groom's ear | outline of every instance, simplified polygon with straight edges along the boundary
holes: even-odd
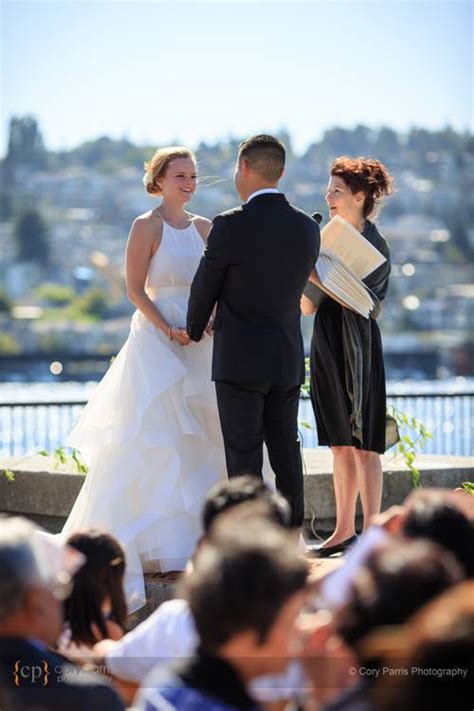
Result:
[[[246,158],[242,157],[240,160],[241,166],[241,173],[243,177],[247,178],[249,174],[251,168],[249,162]]]

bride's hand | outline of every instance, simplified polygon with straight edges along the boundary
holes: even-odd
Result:
[[[171,336],[172,340],[178,343],[183,346],[187,346],[190,342],[190,338],[188,334],[185,329],[181,328],[173,327],[171,330]]]

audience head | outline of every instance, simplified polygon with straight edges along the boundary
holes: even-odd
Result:
[[[262,479],[255,476],[245,475],[218,482],[212,487],[205,498],[202,511],[202,520],[204,532],[208,533],[216,517],[223,512],[249,501],[259,501],[265,504],[267,513],[265,517],[286,528],[290,527],[291,519],[291,512],[289,504],[283,496],[276,492],[272,492]]]
[[[0,529],[0,635],[26,637],[38,640],[48,645],[55,641],[61,629],[63,618],[62,601],[69,594],[72,574],[82,562],[82,557],[74,553],[69,553],[68,549],[45,537],[44,533],[38,531],[30,521],[22,517],[2,518]]]
[[[391,630],[382,630],[366,639],[367,655],[380,657],[384,666],[390,669],[405,669],[409,672],[400,678],[395,674],[385,674],[379,680],[374,690],[375,706],[382,711],[395,711],[401,708],[405,711],[417,711],[423,708],[451,708],[455,697],[466,698],[471,687],[474,670],[474,582],[467,581],[453,587],[427,604],[402,626]],[[452,670],[456,670],[457,676],[449,676]]]
[[[275,187],[283,174],[286,153],[284,144],[278,139],[269,135],[261,134],[242,141],[240,145],[234,177],[236,188],[242,200],[246,200],[252,192],[268,187]]]
[[[464,569],[466,577],[474,577],[474,526],[466,517],[458,505],[453,495],[448,496],[442,490],[430,489],[415,491],[406,501],[406,510],[401,532],[408,539],[426,538],[443,546],[453,554]]]
[[[109,619],[124,627],[127,615],[127,609],[123,587],[123,581],[125,569],[125,554],[121,546],[114,537],[101,531],[93,529],[71,535],[67,541],[68,545],[81,552],[86,558],[86,563],[76,575],[72,592],[65,604],[65,617],[71,628],[72,640],[77,643],[93,644],[98,641],[94,632],[94,626],[103,638],[107,637],[106,619],[103,609],[105,602],[110,608]]]
[[[431,542],[421,540],[408,543],[397,541],[375,551],[361,568],[353,583],[348,601],[339,611],[336,617],[336,629],[346,644],[355,648],[364,637],[381,626],[399,625],[405,621],[428,601],[463,579],[463,572],[451,553]]]
[[[394,192],[393,179],[384,165],[378,160],[363,157],[353,158],[341,155],[332,164],[330,170],[330,179],[326,199],[330,212],[330,217],[337,215],[352,223],[357,219],[374,217],[376,213],[376,207],[381,204],[383,197],[390,195]]]
[[[208,652],[224,656],[252,659],[254,672],[275,670],[286,666],[292,635],[292,625],[307,595],[308,570],[305,561],[298,556],[290,535],[279,526],[257,516],[247,516],[244,510],[259,506],[259,502],[252,502],[221,517],[215,523],[210,534],[196,554],[194,571],[182,581],[182,595],[187,600],[199,634],[201,647]]]

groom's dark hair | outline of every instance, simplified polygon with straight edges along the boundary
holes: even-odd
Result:
[[[265,180],[273,183],[278,181],[282,175],[285,164],[286,151],[283,142],[273,136],[261,134],[242,141],[239,148],[239,161],[244,158],[252,170],[259,174]]]

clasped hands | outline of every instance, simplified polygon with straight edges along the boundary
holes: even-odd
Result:
[[[183,346],[189,345],[191,341],[190,337],[185,328],[179,327],[170,327],[169,334],[170,340],[174,341]],[[213,319],[211,319],[205,329],[205,333],[209,336],[213,336]]]

